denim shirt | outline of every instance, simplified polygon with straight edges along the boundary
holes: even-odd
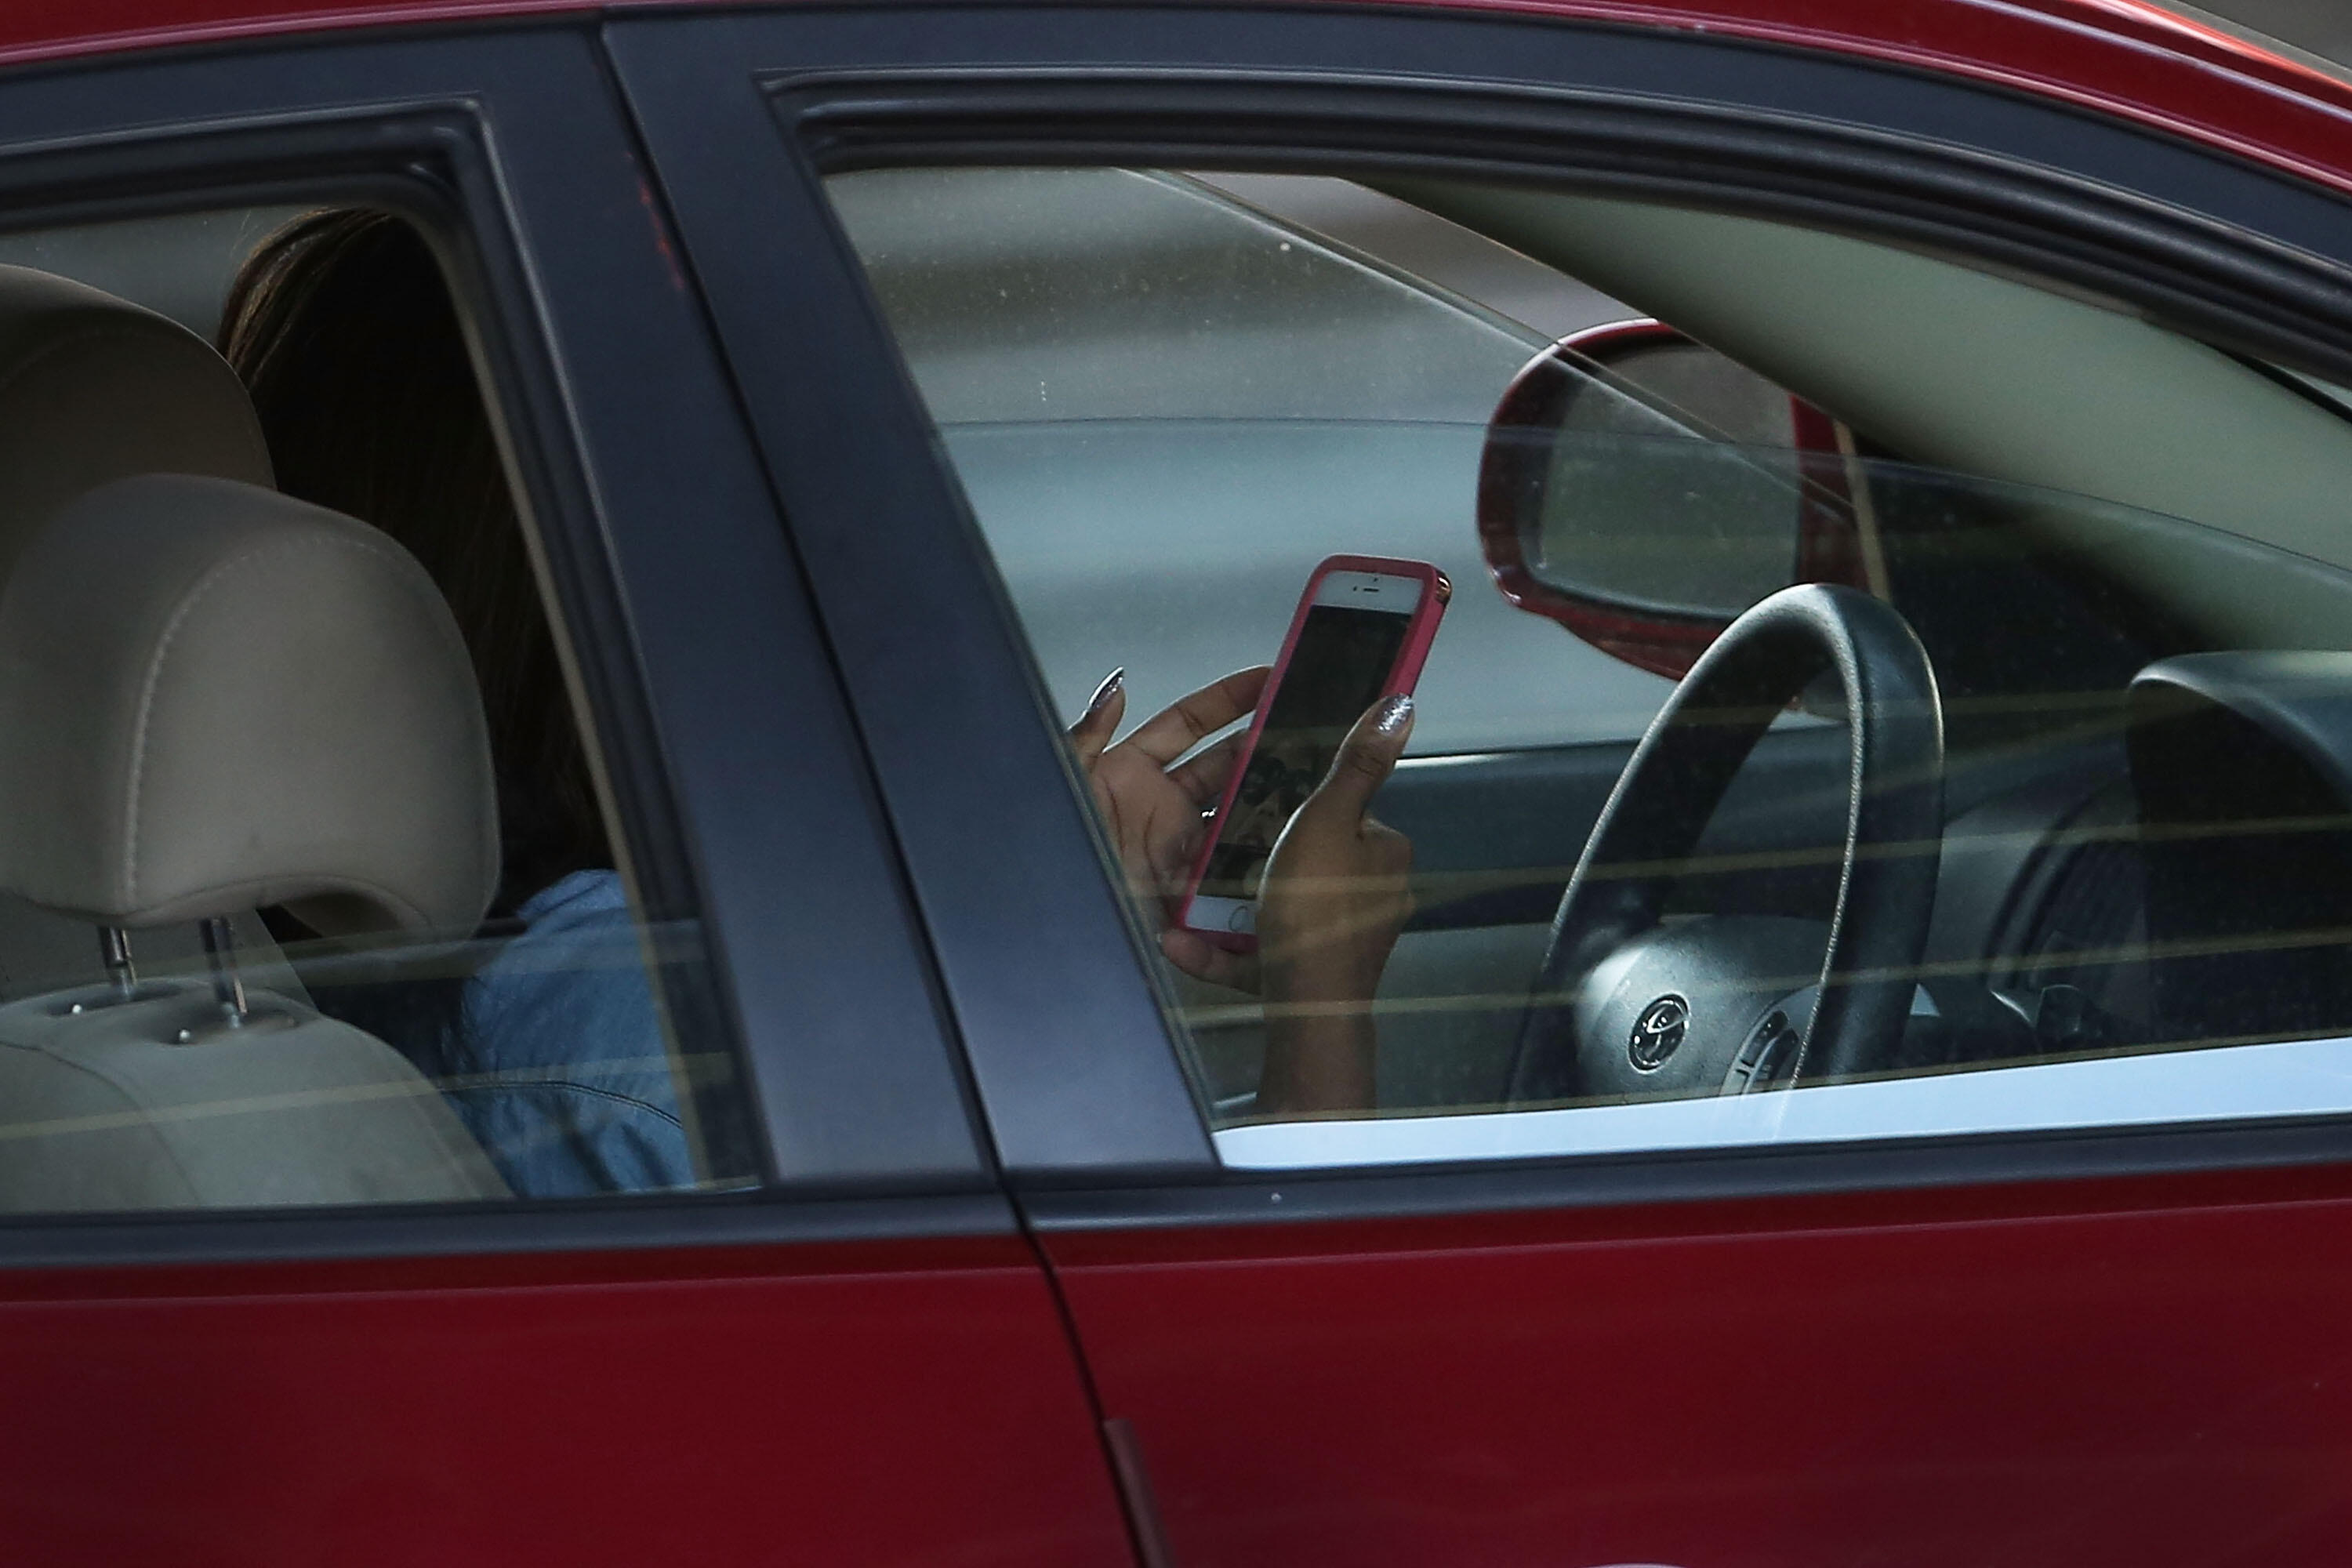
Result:
[[[519,1196],[554,1197],[684,1186],[697,1179],[678,1111],[669,1057],[619,876],[610,869],[573,872],[531,897],[516,910],[526,928],[465,984],[457,1076],[444,1084],[447,1099]]]

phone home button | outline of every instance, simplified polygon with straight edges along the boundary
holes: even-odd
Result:
[[[1230,931],[1245,934],[1254,933],[1255,910],[1253,904],[1242,903],[1229,915],[1228,927]]]

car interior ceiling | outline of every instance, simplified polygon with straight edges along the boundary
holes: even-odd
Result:
[[[1910,461],[2072,495],[2094,497],[2195,523],[2337,566],[2352,565],[2352,543],[2335,526],[2335,508],[2352,483],[2352,423],[2242,362],[2125,310],[1917,251],[1780,222],[1611,198],[1392,181],[1382,188],[1593,283],[1821,405]],[[2208,592],[2207,563],[2193,552],[2160,550],[2108,565],[2143,583],[2154,600],[2189,616],[2208,612],[2227,637],[2294,647],[2342,623],[2343,601],[2319,624]]]

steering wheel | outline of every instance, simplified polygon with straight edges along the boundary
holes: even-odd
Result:
[[[1521,1035],[1509,1092],[1512,1102],[1598,1097],[1660,1098],[1738,1092],[1869,1072],[1895,1063],[1928,931],[1942,824],[1943,727],[1939,697],[1928,657],[1901,614],[1851,587],[1810,584],[1776,592],[1738,618],[1693,666],[1648,729],[1611,794],[1563,896]],[[1661,924],[1676,867],[1690,856],[1740,765],[1788,703],[1829,669],[1843,685],[1850,742],[1848,809],[1839,891],[1826,931],[1813,921],[1726,915]],[[1802,988],[1815,952],[1821,953],[1818,982]]]

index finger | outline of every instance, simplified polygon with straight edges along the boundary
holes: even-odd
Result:
[[[1181,757],[1202,740],[1254,710],[1271,669],[1260,665],[1231,674],[1184,697],[1139,727],[1122,744],[1131,746],[1164,768]]]

